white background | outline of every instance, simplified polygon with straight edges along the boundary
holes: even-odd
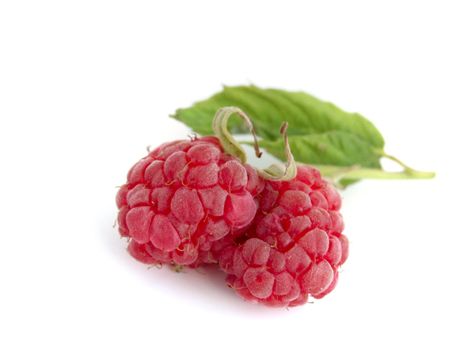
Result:
[[[1,1],[0,6],[0,150],[1,154],[0,343],[1,349],[234,349],[379,349],[472,348],[472,178],[473,13],[467,1],[286,1],[241,1],[235,2],[219,1]],[[293,309],[272,309],[244,302],[224,285],[224,275],[207,270],[177,274],[167,269],[149,269],[130,258],[113,225],[116,214],[114,196],[129,167],[146,152],[146,146],[186,137],[190,131],[167,115],[220,90],[221,85],[248,84],[308,92],[369,117],[385,135],[386,150],[421,170],[436,170],[438,177],[430,181],[364,181],[343,192],[346,233],[351,242],[351,252],[335,291],[322,300]]]

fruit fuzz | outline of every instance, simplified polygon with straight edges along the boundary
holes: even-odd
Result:
[[[264,170],[256,170],[246,163],[246,153],[227,130],[227,120],[235,113],[247,123],[255,138],[255,153],[260,155],[251,120],[237,107],[224,107],[217,112],[212,126],[217,137],[211,136],[167,143],[158,147],[132,167],[128,174],[127,181],[118,192],[116,200],[119,209],[118,222],[120,235],[130,238],[128,250],[135,259],[147,264],[170,264],[180,266],[196,267],[205,264],[218,263],[222,270],[228,274],[227,283],[244,299],[272,306],[294,306],[304,304],[310,295],[319,299],[334,289],[338,276],[338,269],[348,257],[348,240],[342,235],[343,222],[339,212],[341,201],[337,191],[321,177],[318,171],[308,166],[296,166],[290,150],[286,132],[287,124],[282,127],[288,161],[286,167],[274,166]]]
[[[263,183],[253,168],[242,164],[234,157],[224,153],[217,138],[213,137],[207,137],[184,141],[177,141],[162,145],[154,150],[132,167],[128,174],[127,183],[120,188],[117,196],[119,232],[123,236],[131,238],[129,249],[132,256],[145,263],[166,263],[197,266],[202,262],[216,262],[215,258],[209,256],[211,244],[229,234],[237,234],[248,227],[254,218],[257,209],[256,196],[262,189]]]
[[[266,181],[265,188],[259,196],[260,207],[250,230],[247,231],[247,240],[239,246],[231,245],[221,253],[219,262],[222,269],[229,274],[227,281],[245,299],[259,302],[272,306],[293,306],[305,303],[309,294],[316,298],[321,298],[335,288],[338,277],[338,269],[346,260],[348,253],[348,240],[342,235],[343,223],[339,210],[341,205],[340,197],[333,187],[321,178],[320,174],[316,169],[306,166],[298,166],[296,178],[290,181]]]

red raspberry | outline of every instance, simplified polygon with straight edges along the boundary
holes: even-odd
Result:
[[[229,274],[227,281],[243,298],[273,306],[293,306],[305,303],[309,294],[316,298],[322,298],[336,286],[338,275],[338,267],[344,263],[348,254],[348,241],[342,233],[344,225],[339,211],[341,204],[340,196],[332,186],[322,179],[318,171],[308,166],[298,166],[297,177],[290,181],[266,181],[264,189],[260,196],[260,206],[253,225],[247,234],[249,238],[242,244],[228,245],[221,250],[219,261],[221,268]]]
[[[208,262],[214,259],[211,249],[212,243],[221,239],[230,233],[236,234],[247,228],[251,223],[257,210],[257,204],[255,196],[263,190],[264,185],[254,169],[241,163],[237,158],[224,153],[218,139],[214,137],[205,137],[186,141],[177,141],[165,144],[152,151],[131,168],[128,174],[127,183],[120,188],[116,200],[119,211],[118,219],[119,231],[122,236],[131,238],[128,249],[132,256],[143,263],[169,263],[195,266],[202,262]]]

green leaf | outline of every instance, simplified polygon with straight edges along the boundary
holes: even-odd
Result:
[[[197,132],[204,135],[212,134],[211,123],[213,117],[218,109],[225,106],[236,106],[245,111],[252,119],[259,135],[265,139],[276,140],[280,137],[278,130],[279,126],[286,120],[289,124],[288,135],[303,135],[333,131],[343,131],[357,136],[375,148],[382,149],[384,145],[384,141],[381,135],[371,122],[359,114],[345,112],[331,103],[320,100],[303,92],[291,92],[275,89],[261,89],[255,86],[238,86],[236,87],[224,87],[223,91],[205,100],[199,102],[188,108],[177,110],[173,117],[183,122]],[[234,120],[230,125],[230,131],[234,133],[246,132],[241,121]]]
[[[435,174],[426,172],[419,172],[407,166],[396,158],[384,153],[384,138],[371,122],[359,114],[346,112],[331,103],[323,101],[303,92],[291,92],[275,89],[262,89],[252,85],[250,86],[224,87],[222,91],[187,108],[177,110],[172,117],[184,123],[198,133],[204,135],[213,134],[212,121],[218,109],[229,106],[238,107],[250,116],[258,134],[261,146],[281,160],[285,159],[283,141],[280,137],[279,128],[283,122],[289,122],[288,134],[293,155],[298,162],[316,165],[325,174],[344,186],[363,178],[394,179],[432,178]],[[389,158],[403,167],[403,172],[390,173],[383,171],[380,164],[380,157]],[[228,121],[228,130],[232,133],[249,133],[240,119],[233,118]]]
[[[380,168],[379,160],[380,155],[374,151],[372,146],[355,135],[342,131],[330,131],[324,133],[292,136],[289,141],[294,158],[299,162],[311,164],[322,164],[331,165],[348,166],[356,164],[364,167],[373,168]],[[284,159],[284,146],[282,140],[261,140],[259,145],[280,159]]]

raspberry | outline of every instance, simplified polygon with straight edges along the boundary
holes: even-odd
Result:
[[[233,114],[239,115],[248,126],[254,138],[256,156],[261,155],[251,120],[237,107],[226,107],[217,111],[212,126],[217,137],[205,137],[167,143],[155,149],[133,166],[128,174],[127,183],[120,188],[115,200],[119,209],[118,222],[120,235],[129,238],[128,252],[136,259],[146,264],[166,263],[193,267],[217,262],[227,275],[227,281],[244,299],[272,306],[295,306],[305,303],[310,295],[320,299],[336,287],[339,269],[346,259],[348,254],[348,242],[343,233],[343,221],[339,211],[342,202],[337,191],[322,179],[318,171],[308,166],[296,167],[287,136],[287,123],[283,123],[279,132],[283,135],[287,162],[285,166],[275,165],[257,172],[246,164],[246,154],[229,132],[227,126],[228,118]]]
[[[248,231],[243,243],[226,244],[219,251],[219,263],[222,269],[228,273],[227,282],[245,299],[273,306],[295,306],[305,303],[310,295],[316,298],[321,298],[331,291],[337,283],[339,266],[343,264],[348,254],[348,242],[343,233],[343,221],[339,211],[341,204],[340,196],[332,186],[322,179],[318,171],[308,166],[298,166],[296,178],[290,181],[266,181],[264,189],[259,196],[260,206],[252,227]]]
[[[128,250],[133,257],[144,263],[169,263],[196,266],[203,262],[216,262],[211,245],[229,234],[238,235],[250,225],[256,213],[258,204],[255,197],[263,190],[264,185],[254,169],[247,165],[243,165],[237,158],[224,153],[219,140],[213,136],[164,144],[152,151],[132,167],[127,176],[127,183],[121,187],[115,200],[119,209],[118,219],[119,231],[122,236],[131,238]]]

